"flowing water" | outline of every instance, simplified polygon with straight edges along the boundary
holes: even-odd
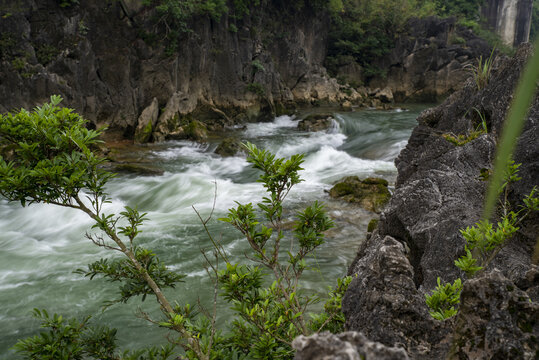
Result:
[[[0,359],[16,358],[10,348],[17,340],[38,333],[38,322],[30,316],[31,309],[38,308],[62,314],[66,317],[92,315],[93,322],[118,328],[119,344],[125,348],[138,348],[149,344],[164,343],[166,332],[134,316],[138,306],[155,317],[159,314],[155,301],[150,297],[144,302],[134,299],[101,311],[102,301],[115,299],[117,285],[99,279],[89,280],[72,272],[102,257],[111,257],[111,252],[97,247],[84,237],[85,232],[91,231],[92,221],[82,212],[39,203],[23,209],[19,204],[0,201]],[[227,224],[218,221],[236,202],[244,203],[260,201],[264,190],[256,180],[259,174],[241,157],[222,158],[213,153],[218,141],[201,144],[182,141],[124,149],[122,155],[145,166],[164,170],[162,175],[148,176],[118,175],[107,188],[114,201],[106,207],[108,212],[120,212],[126,204],[149,214],[139,241],[153,249],[170,268],[188,276],[176,289],[165,291],[168,297],[182,302],[209,304],[209,295],[212,285],[206,274],[201,249],[210,249],[210,243],[192,206],[204,217],[210,214],[215,202],[215,211],[208,227],[215,237],[220,239],[236,261],[245,261],[246,242]],[[326,242],[309,261],[315,270],[305,275],[304,288],[321,295],[339,276],[344,276],[360,242],[364,239],[368,221],[376,215],[351,205],[330,199],[325,192],[336,180],[348,175],[384,177],[392,184],[397,176],[393,161],[406,144],[418,114],[426,106],[413,106],[406,110],[375,111],[369,110],[335,114],[336,122],[328,132],[308,133],[296,130],[300,116],[279,116],[274,122],[249,124],[244,128],[231,130],[229,134],[254,143],[275,153],[280,157],[288,157],[297,153],[305,153],[304,171],[300,172],[304,181],[289,194],[285,205],[297,210],[314,200],[323,200],[329,213],[336,223],[336,227],[328,232]],[[219,322],[227,322],[226,304],[219,306]]]

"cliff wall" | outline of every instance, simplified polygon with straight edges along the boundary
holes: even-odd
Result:
[[[79,5],[63,8],[54,0],[39,1],[19,0],[15,2],[3,1],[0,6],[0,30],[2,37],[0,44],[0,112],[21,107],[30,108],[47,100],[51,94],[61,94],[65,99],[65,105],[73,107],[95,124],[106,124],[127,136],[132,136],[141,112],[157,100],[160,116],[158,125],[190,113],[213,127],[246,119],[270,118],[280,109],[300,103],[338,103],[345,100],[356,101],[360,96],[355,92],[341,93],[339,85],[328,77],[323,65],[329,22],[327,15],[306,7],[301,12],[293,12],[285,2],[268,2],[239,19],[224,15],[217,21],[208,16],[200,16],[190,20],[191,31],[179,35],[177,52],[167,55],[165,41],[160,40],[167,33],[156,28],[156,9],[142,5],[139,0],[106,2],[95,0],[81,1]],[[170,114],[166,120],[163,113]]]
[[[488,0],[481,7],[481,15],[486,21],[488,27],[498,33],[505,44],[509,46],[517,46],[522,43],[528,42],[530,33],[533,0]]]

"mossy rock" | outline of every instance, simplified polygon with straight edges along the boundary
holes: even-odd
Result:
[[[208,136],[207,131],[207,127],[201,122],[197,120],[192,120],[188,125],[184,127],[184,132],[186,137],[189,139],[197,141],[204,141],[206,140]]]
[[[131,174],[146,176],[160,176],[164,174],[164,170],[150,166],[138,164],[128,163],[111,163],[111,170],[114,172],[124,173]]]
[[[135,132],[134,139],[135,143],[139,143],[141,144],[149,142],[153,131],[151,122],[147,122],[149,123],[140,130],[137,128]]]
[[[377,178],[368,178],[362,181],[356,176],[350,176],[344,178],[333,186],[333,188],[328,192],[331,197],[358,204],[367,210],[379,213],[389,201],[391,195],[388,189],[388,183],[386,180]]]
[[[379,219],[378,218],[374,218],[369,221],[367,228],[367,232],[371,233],[377,228],[379,221]]]
[[[220,155],[224,157],[228,157],[235,156],[238,152],[242,151],[242,146],[241,141],[235,138],[229,137],[223,140],[216,149],[215,153]]]

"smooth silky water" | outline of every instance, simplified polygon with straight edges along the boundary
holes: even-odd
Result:
[[[38,203],[23,209],[19,204],[0,200],[0,359],[12,359],[17,357],[9,348],[18,340],[38,333],[40,324],[29,315],[33,308],[46,309],[51,313],[59,313],[67,317],[92,315],[92,322],[118,328],[119,345],[126,350],[166,342],[166,331],[134,316],[139,307],[154,317],[159,318],[159,311],[152,295],[143,302],[133,298],[126,304],[117,304],[102,312],[102,302],[115,298],[118,284],[98,279],[90,280],[72,272],[100,258],[118,255],[94,245],[83,235],[91,230],[92,222],[83,212]],[[154,250],[171,269],[187,275],[185,282],[165,291],[169,299],[196,304],[198,298],[203,305],[211,305],[212,284],[205,271],[201,249],[211,249],[210,242],[192,206],[206,218],[215,206],[209,228],[215,238],[220,239],[235,261],[247,262],[244,254],[249,250],[246,241],[229,225],[216,220],[236,203],[258,202],[265,193],[261,184],[256,182],[259,174],[241,157],[222,158],[213,152],[218,142],[204,144],[177,142],[127,148],[121,155],[141,165],[164,170],[161,176],[118,175],[107,187],[113,199],[105,211],[119,213],[126,204],[149,214],[138,242]],[[326,241],[309,260],[314,270],[305,273],[303,285],[310,293],[322,294],[340,277],[345,275],[359,244],[365,237],[367,223],[375,215],[355,206],[330,199],[325,192],[340,178],[349,175],[382,177],[394,184],[396,171],[393,161],[406,144],[418,114],[426,105],[386,111],[366,110],[334,114],[337,120],[328,132],[307,133],[296,130],[300,116],[280,116],[270,123],[247,124],[246,128],[231,130],[230,135],[252,142],[285,158],[300,152],[305,154],[304,170],[300,174],[305,181],[295,187],[284,205],[297,211],[314,200],[324,201],[337,226],[328,232]],[[226,304],[220,302],[218,323],[225,324],[230,316]]]

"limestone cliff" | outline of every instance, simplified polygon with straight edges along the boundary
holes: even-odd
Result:
[[[300,103],[338,103],[345,100],[357,101],[360,95],[354,91],[344,94],[335,80],[329,78],[322,64],[324,58],[328,24],[327,14],[315,11],[307,6],[295,14],[282,2],[266,2],[239,20],[225,15],[217,21],[208,16],[200,16],[190,20],[191,31],[179,35],[178,48],[174,54],[166,55],[164,42],[159,39],[165,34],[155,30],[156,8],[143,6],[140,0],[107,1],[89,0],[63,9],[56,0],[20,0],[0,2],[0,61],[0,112],[22,107],[30,108],[47,100],[51,94],[61,94],[65,99],[65,105],[73,107],[96,125],[106,124],[127,136],[132,136],[144,109],[151,107],[146,113],[154,115],[157,100],[159,119],[144,123],[148,130],[157,131],[159,137],[164,138],[190,114],[214,128],[246,119],[269,119],[284,107]]]
[[[487,26],[498,33],[505,44],[509,46],[516,46],[522,43],[528,42],[530,33],[532,10],[533,0],[487,0],[481,7],[481,15],[486,21]]]
[[[372,79],[369,83],[369,87],[389,87],[393,92],[396,101],[401,102],[405,101],[436,102],[441,100],[455,91],[461,89],[466,80],[470,76],[469,65],[475,65],[478,57],[488,57],[492,49],[486,41],[478,37],[468,29],[458,25],[455,18],[440,19],[435,17],[428,17],[423,19],[411,19],[408,24],[408,31],[400,35],[395,46],[388,55],[378,61],[378,66],[388,72],[384,77]]]

